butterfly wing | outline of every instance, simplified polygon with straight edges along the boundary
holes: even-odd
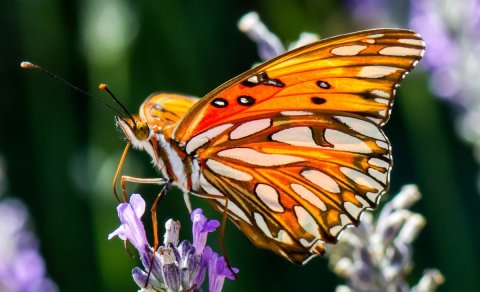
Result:
[[[304,262],[313,255],[324,253],[324,242],[335,242],[341,230],[351,224],[356,224],[363,209],[376,207],[380,196],[386,191],[391,167],[390,146],[380,127],[388,120],[396,86],[422,56],[425,45],[420,37],[412,31],[383,29],[355,33],[321,41],[284,54],[227,82],[193,105],[175,128],[172,137],[185,152],[199,161],[200,179],[191,188],[198,194],[224,196],[229,199],[210,200],[217,209],[222,210],[227,204],[227,213],[232,220],[257,246],[269,249],[294,262]]]
[[[197,154],[201,161],[201,173],[196,193],[211,195],[225,195],[228,199],[227,207],[230,218],[258,246],[270,249],[294,262],[302,263],[313,254],[323,254],[324,242],[334,242],[342,229],[351,224],[356,224],[362,211],[366,208],[374,208],[388,184],[391,160],[388,142],[380,129],[370,121],[361,117],[344,113],[314,113],[290,115],[273,113],[246,120],[230,127],[220,134],[212,138],[208,147],[198,148]],[[224,210],[225,200],[220,198],[211,202],[220,211]]]
[[[424,52],[424,42],[418,34],[408,30],[386,29],[364,31],[331,38],[302,47],[279,56],[240,75],[223,84],[201,99],[178,124],[172,137],[183,146],[195,136],[211,128],[236,120],[238,116],[249,116],[271,111],[291,111],[311,109],[326,111],[337,111],[357,113],[381,125],[387,122],[393,100],[394,90],[403,77],[413,68]]]
[[[160,92],[156,92],[147,97],[143,104],[141,105],[139,114],[142,121],[145,121],[151,128],[155,132],[161,132],[168,137],[170,136],[174,128],[185,114],[191,109],[192,105],[198,101],[198,98],[194,97],[171,93]]]

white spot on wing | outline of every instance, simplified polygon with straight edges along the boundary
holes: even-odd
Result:
[[[311,182],[323,189],[333,193],[340,193],[340,189],[339,186],[335,180],[326,174],[322,172],[317,170],[309,169],[310,170],[305,170],[301,172],[301,175]]]
[[[347,177],[359,185],[377,189],[379,191],[384,189],[380,184],[369,176],[363,173],[348,167],[340,167],[340,171]]]
[[[349,217],[345,214],[340,214],[340,218],[341,224],[343,227],[347,225],[352,224],[352,222]]]
[[[304,238],[300,238],[299,241],[301,245],[305,247],[310,248],[312,244],[315,240],[315,239],[311,242],[310,242]]]
[[[423,40],[419,39],[398,39],[398,42],[401,43],[413,45],[424,46],[425,44],[425,42]]]
[[[259,83],[259,81],[257,75],[254,75],[250,77],[246,80],[249,82],[254,83]]]
[[[361,203],[364,208],[365,206],[365,208],[370,206],[370,204],[362,197],[358,195],[355,195],[355,198]]]
[[[345,208],[348,213],[353,217],[357,219],[358,219],[361,212],[362,212],[362,208],[361,208],[350,202],[345,202],[344,205]]]
[[[255,193],[266,206],[271,210],[275,212],[282,212],[285,210],[284,209],[279,200],[279,195],[276,189],[269,185],[260,183],[256,185],[255,189]]]
[[[249,136],[253,134],[257,133],[271,126],[271,119],[266,118],[268,119],[263,119],[255,120],[243,123],[233,130],[230,134],[230,139],[238,139]]]
[[[232,158],[252,165],[263,166],[272,166],[283,165],[296,162],[304,161],[304,159],[296,156],[281,154],[272,154],[264,153],[254,150],[250,148],[232,148],[224,150],[217,153],[218,156]]]
[[[363,135],[374,138],[378,140],[385,140],[384,136],[382,135],[381,131],[376,125],[364,120],[359,119],[350,117],[342,116],[336,116],[336,120],[337,119],[346,125],[351,129]]]
[[[315,115],[311,112],[305,111],[282,111],[281,114],[285,116],[293,116],[310,115]]]
[[[237,180],[244,181],[249,181],[253,179],[253,177],[249,174],[231,167],[212,159],[208,159],[205,164],[214,172],[219,175],[220,175]]]
[[[361,45],[352,45],[348,46],[343,46],[332,49],[331,52],[332,54],[340,56],[352,56],[357,55],[363,50],[367,48],[367,46]]]
[[[381,148],[385,149],[389,149],[389,145],[384,141],[376,140],[378,141],[375,141],[378,147],[379,146]]]
[[[334,145],[334,149],[338,150],[351,152],[358,153],[372,153],[372,149],[364,142],[358,138],[342,132],[332,129],[328,129],[324,131],[324,136],[327,141],[333,145]]]
[[[380,119],[372,117],[365,117],[368,119],[372,121],[377,124],[381,124],[379,123],[383,120],[381,119]]]
[[[366,195],[371,201],[376,202],[377,202],[377,200],[379,196],[379,192],[367,192]]]
[[[312,192],[303,186],[299,184],[293,184],[290,184],[291,188],[302,198],[309,202],[311,204],[318,208],[322,211],[326,211],[327,207],[323,201],[319,198]],[[338,189],[338,184],[337,187]]]
[[[342,230],[342,226],[341,225],[337,225],[335,226],[334,226],[329,230],[332,236],[336,237],[341,230]]]
[[[203,190],[207,193],[211,195],[218,195],[223,196],[223,194],[216,188],[208,182],[208,181],[202,173],[200,176],[200,184]]]
[[[367,36],[369,38],[379,38],[384,36],[384,34],[375,34]]]
[[[374,98],[375,102],[383,104],[387,104],[390,102],[386,99],[380,98],[375,98],[375,100]]]
[[[260,229],[267,237],[272,238],[273,238],[272,234],[265,221],[262,215],[256,212],[254,212],[254,218],[257,225]]]
[[[370,91],[370,93],[376,95],[380,97],[387,98],[391,97],[389,96],[391,95],[387,92],[382,90],[375,89],[375,90]]]
[[[375,166],[381,167],[387,169],[389,167],[389,163],[381,159],[375,158],[370,158],[368,161],[369,164]]]
[[[321,147],[314,142],[312,130],[308,127],[295,127],[291,128],[288,128],[275,133],[271,136],[272,140],[284,143],[295,146],[312,147],[319,148],[317,147]]]
[[[398,46],[395,46],[391,47],[386,47],[380,50],[379,54],[383,55],[394,56],[420,56],[422,52],[422,50],[413,48],[409,48]]]
[[[384,173],[381,172],[372,168],[368,168],[368,171],[369,175],[381,182],[385,184],[386,184],[387,180],[387,174],[386,172]]]
[[[294,206],[294,210],[299,224],[303,229],[311,234],[316,238],[320,238],[319,227],[315,220],[309,212],[304,208],[300,206]]]
[[[278,233],[277,238],[273,238],[276,240],[283,243],[288,244],[293,244],[294,242],[290,235],[284,230],[280,230]]]
[[[357,76],[359,77],[372,78],[379,78],[384,77],[396,72],[399,68],[395,67],[387,66],[364,66],[359,72]]]
[[[199,134],[190,139],[186,145],[186,151],[189,155],[190,154],[194,151],[208,142],[220,134],[224,131],[234,125],[232,124],[222,124],[224,125],[217,126]]]
[[[229,199],[227,208],[233,216],[235,216],[251,225],[252,224],[250,220],[243,210],[241,209],[234,203],[230,200]],[[218,201],[224,208],[226,200],[224,199],[216,199],[216,201]]]

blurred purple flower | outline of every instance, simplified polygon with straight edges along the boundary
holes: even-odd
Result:
[[[421,66],[427,70],[430,76],[429,84],[431,92],[454,106],[459,118],[455,119],[457,131],[462,138],[474,145],[476,153],[480,153],[480,131],[478,125],[480,121],[480,83],[476,80],[476,76],[480,76],[480,0],[467,0],[454,2],[450,0],[415,0],[405,1],[365,0],[345,0],[345,6],[350,12],[357,25],[368,23],[369,27],[377,27],[387,25],[383,19],[398,19],[392,25],[403,27],[407,25],[424,37],[427,47]],[[368,16],[373,13],[379,13],[383,17]],[[399,5],[410,5],[405,9],[398,9]],[[476,160],[480,164],[480,156],[476,154]]]
[[[166,231],[163,244],[155,253],[147,240],[141,217],[145,210],[145,202],[139,194],[132,194],[129,203],[121,203],[117,208],[121,226],[109,235],[109,239],[116,236],[124,240],[129,240],[139,251],[144,270],[137,267],[132,270],[132,275],[136,283],[144,291],[201,291],[201,286],[205,278],[206,270],[218,269],[219,264],[223,259],[211,263],[211,257],[218,254],[212,252],[211,248],[206,246],[207,234],[214,231],[221,224],[216,220],[208,220],[203,214],[201,209],[194,210],[191,215],[193,239],[193,244],[185,240],[178,244],[180,223],[170,219],[166,223]],[[223,285],[223,279],[220,284],[217,280],[216,291],[220,291]],[[229,275],[229,280],[234,277]]]
[[[432,269],[426,270],[419,283],[410,289],[406,279],[413,265],[412,259],[413,249],[412,244],[425,224],[425,219],[419,214],[414,213],[407,209],[422,197],[415,185],[407,185],[389,202],[380,210],[379,215],[375,221],[370,213],[362,214],[361,222],[358,227],[344,230],[336,245],[328,245],[327,252],[332,270],[347,281],[347,285],[338,286],[337,291],[425,291],[433,291],[445,281],[439,270]]]
[[[0,203],[0,291],[11,292],[54,292],[59,290],[52,280],[48,278],[44,261],[38,250],[38,240],[31,231],[27,229],[28,213],[25,207],[20,201],[13,199],[3,199]]]
[[[267,27],[260,20],[259,15],[255,12],[251,12],[246,14],[239,20],[238,25],[239,29],[246,34],[252,40],[257,43],[258,53],[261,59],[261,60],[265,61],[277,56],[286,51],[279,38],[276,35],[269,31]]]
[[[267,61],[287,51],[287,50],[280,40],[276,35],[269,31],[265,24],[261,20],[257,12],[249,12],[241,17],[238,23],[238,28],[257,44],[258,52],[259,56],[262,61]],[[299,47],[319,40],[319,38],[316,34],[303,32],[300,36],[298,40],[292,43],[288,47],[288,51]]]
[[[389,19],[390,19],[389,14],[388,4],[381,0],[346,0],[345,5],[349,10],[353,18],[357,23],[361,23],[367,26],[373,25],[384,24],[388,23]]]

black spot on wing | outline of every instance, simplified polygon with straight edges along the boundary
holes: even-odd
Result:
[[[211,105],[218,108],[223,108],[229,105],[227,100],[223,98],[217,97],[211,101]]]

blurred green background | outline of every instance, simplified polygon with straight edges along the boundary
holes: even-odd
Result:
[[[368,26],[354,22],[348,12],[348,3],[339,1],[275,1],[271,0],[255,1],[165,1],[89,0],[85,1],[23,0],[0,2],[0,71],[0,154],[5,159],[9,184],[7,194],[23,200],[31,213],[33,226],[39,237],[49,273],[62,291],[136,291],[130,272],[138,263],[126,253],[120,240],[107,241],[107,234],[117,227],[116,204],[111,191],[111,182],[125,142],[113,119],[113,113],[100,104],[38,72],[20,70],[19,61],[28,60],[42,65],[77,85],[108,101],[110,97],[96,88],[99,83],[106,82],[131,112],[136,112],[145,97],[153,91],[162,90],[201,96],[228,79],[248,69],[258,58],[255,44],[237,29],[237,20],[248,11],[256,10],[271,30],[286,42],[294,41],[303,30],[326,37],[362,29]],[[479,216],[480,201],[476,188],[478,166],[474,161],[472,148],[457,137],[453,123],[455,111],[433,96],[427,85],[427,73],[417,70],[407,78],[398,92],[391,120],[385,128],[393,146],[395,164],[392,176],[391,193],[395,193],[406,183],[417,183],[424,197],[413,209],[426,217],[427,225],[416,242],[413,257],[415,264],[410,283],[417,282],[424,268],[437,268],[447,277],[441,291],[480,291]],[[268,251],[258,250],[230,223],[225,241],[231,263],[240,269],[238,281],[225,283],[224,291],[331,291],[342,281],[329,271],[326,258],[318,258],[303,266],[296,266]],[[188,215],[180,193],[174,190],[162,201],[158,212],[162,222],[167,218],[176,218],[189,225]],[[124,169],[125,174],[143,177],[156,177],[147,154],[131,151]],[[129,186],[129,190],[153,199],[159,190],[158,186]],[[203,207],[211,217],[220,218],[201,199],[193,199],[194,206]],[[182,230],[182,237],[190,240],[189,226]],[[210,243],[218,249],[218,240],[210,235]],[[399,9],[397,17],[402,18],[403,11]]]

